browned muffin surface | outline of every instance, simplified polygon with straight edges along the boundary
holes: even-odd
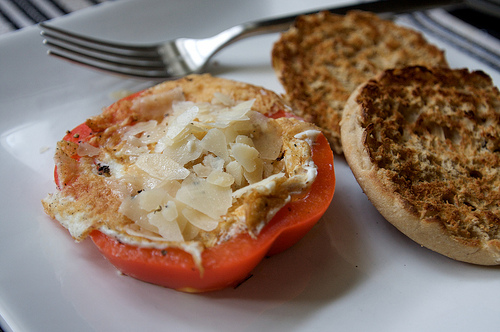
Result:
[[[275,44],[272,53],[273,67],[286,92],[286,97],[304,118],[317,124],[324,130],[336,153],[342,153],[340,137],[340,122],[344,105],[350,94],[359,85],[383,70],[410,65],[447,66],[443,52],[426,41],[420,33],[395,24],[391,21],[383,20],[371,13],[355,11],[344,16],[323,12],[318,14],[299,17],[293,27],[283,34]]]
[[[386,219],[415,241],[429,248],[452,258],[477,264],[496,265],[500,263],[500,93],[486,74],[467,70],[429,69],[422,67],[409,67],[403,69],[389,70],[359,88],[351,97],[346,105],[342,127],[342,141],[346,158],[363,190]]]

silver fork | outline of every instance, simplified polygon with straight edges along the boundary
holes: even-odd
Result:
[[[40,23],[41,34],[44,38],[43,43],[49,47],[48,54],[97,69],[122,75],[152,79],[172,79],[184,76],[189,74],[202,72],[209,60],[219,51],[225,47],[239,40],[252,36],[283,31],[287,30],[298,15],[313,14],[311,12],[264,20],[244,23],[230,28],[212,37],[201,39],[180,38],[152,45],[129,45],[95,39],[64,30],[44,23]],[[452,0],[424,0],[420,1],[408,0],[382,0],[384,1],[366,2],[349,6],[324,9],[337,14],[344,14],[350,10],[364,10],[388,16],[399,13],[460,4],[464,1]]]

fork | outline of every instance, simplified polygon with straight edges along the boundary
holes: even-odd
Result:
[[[248,37],[287,30],[298,16],[316,13],[317,11],[257,21],[249,22],[234,26],[212,37],[201,39],[181,38],[150,45],[129,45],[97,39],[81,35],[44,23],[39,24],[41,34],[44,38],[43,42],[49,49],[47,54],[96,69],[122,75],[150,79],[175,79],[189,74],[202,72],[211,58],[223,48],[235,42]],[[388,17],[394,14],[460,4],[464,1],[450,0],[424,0],[420,1],[406,0],[383,0],[385,1],[366,2],[348,6],[324,9],[337,14],[344,14],[351,10],[361,10],[373,12]]]

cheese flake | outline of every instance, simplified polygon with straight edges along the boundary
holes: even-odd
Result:
[[[228,187],[222,187],[209,183],[204,179],[193,176],[190,176],[184,180],[180,189],[179,189],[175,198],[188,206],[214,219],[217,219],[224,215],[232,204],[232,190]]]
[[[243,143],[234,143],[231,147],[232,154],[237,162],[240,163],[247,172],[253,172],[257,168],[256,159],[259,155],[259,152],[255,148]]]
[[[181,180],[186,178],[190,174],[189,170],[188,170],[167,156],[162,154],[144,154],[139,156],[135,164],[138,167],[153,177],[164,180]]]
[[[209,130],[201,141],[201,144],[204,149],[215,154],[217,156],[225,160],[229,160],[229,155],[226,138],[223,132],[218,129],[214,128]]]
[[[169,139],[174,140],[179,134],[183,132],[190,123],[192,123],[199,111],[199,108],[196,106],[194,106],[179,114],[169,123],[168,130],[166,135]]]
[[[182,213],[191,224],[202,230],[207,231],[211,231],[215,229],[218,225],[218,220],[210,217],[205,214],[193,209],[189,208],[182,209]]]
[[[183,241],[184,239],[181,231],[177,222],[171,220],[167,220],[162,213],[156,212],[152,212],[148,215],[149,223],[157,227],[159,233],[165,240],[172,241]]]

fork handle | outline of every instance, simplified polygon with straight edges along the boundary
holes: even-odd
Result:
[[[300,13],[282,17],[267,19],[245,23],[235,26],[224,31],[212,38],[210,38],[212,42],[216,39],[218,46],[209,52],[213,54],[226,46],[242,39],[253,36],[271,33],[286,31],[299,15],[304,15],[313,14],[323,10],[338,14],[345,14],[349,11],[354,10],[358,10],[367,11],[390,17],[391,15],[414,11],[462,4],[466,2],[465,0],[380,0],[382,1],[366,2],[347,6],[321,9],[304,13]]]

